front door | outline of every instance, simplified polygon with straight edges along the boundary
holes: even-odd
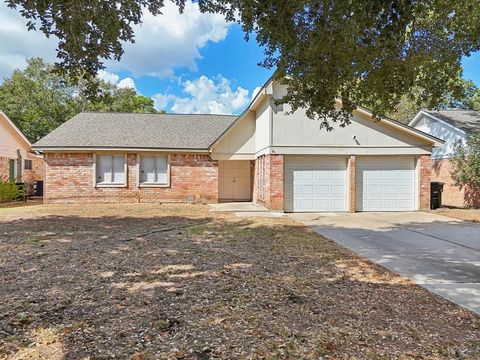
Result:
[[[250,161],[246,160],[221,160],[219,163],[219,199],[223,200],[238,201],[247,201],[251,200],[251,178]]]

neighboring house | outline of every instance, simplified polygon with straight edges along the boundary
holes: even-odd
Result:
[[[28,140],[6,115],[6,114],[0,111],[0,178],[3,180],[8,180],[27,183],[29,192],[32,193],[34,182],[43,180],[43,157],[34,153],[31,144]]]
[[[476,130],[480,130],[480,111],[452,109],[436,111],[422,110],[411,120],[410,125],[422,131],[444,140],[446,142],[442,146],[435,148],[432,153],[432,181],[444,183],[444,188],[442,196],[442,204],[446,206],[460,207],[469,206],[480,206],[480,193],[467,188],[462,188],[455,186],[451,176],[452,168],[452,164],[451,159],[454,153],[455,146],[458,144],[465,144],[466,136],[469,132]]]
[[[351,125],[344,128],[338,126],[331,132],[321,129],[319,122],[306,117],[305,112],[300,110],[290,115],[288,105],[276,106],[274,99],[282,97],[286,87],[270,79],[261,89],[245,112],[241,116],[155,114],[81,113],[65,123],[34,145],[35,149],[44,152],[46,165],[46,185],[45,202],[73,202],[96,201],[100,202],[187,201],[207,202],[252,200],[274,210],[292,211],[408,211],[429,208],[430,192],[430,156],[432,147],[443,144],[442,140],[390,119],[374,120],[367,110],[359,109],[354,112]]]

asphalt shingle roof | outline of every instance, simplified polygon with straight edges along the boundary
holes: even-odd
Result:
[[[424,110],[428,113],[466,132],[474,130],[480,130],[480,111],[470,110],[451,109],[449,110],[438,110],[440,111]]]
[[[207,149],[235,120],[238,116],[228,115],[190,114],[186,115],[178,114],[150,114],[82,112],[63,124],[33,145],[34,148],[86,148],[90,147],[99,148],[110,148],[193,149]]]

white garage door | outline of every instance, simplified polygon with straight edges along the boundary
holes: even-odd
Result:
[[[304,212],[339,211],[346,211],[346,173],[347,159],[342,157],[287,157],[285,165],[285,211]]]
[[[357,157],[356,164],[356,207],[357,211],[410,211],[416,209],[415,172],[415,161],[413,157],[367,157],[365,158]]]

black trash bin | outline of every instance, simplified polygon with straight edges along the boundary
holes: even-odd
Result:
[[[34,196],[41,197],[43,197],[43,181],[35,181],[34,186]]]
[[[440,182],[431,182],[431,209],[437,209],[441,207],[442,205],[442,195],[444,183]]]

